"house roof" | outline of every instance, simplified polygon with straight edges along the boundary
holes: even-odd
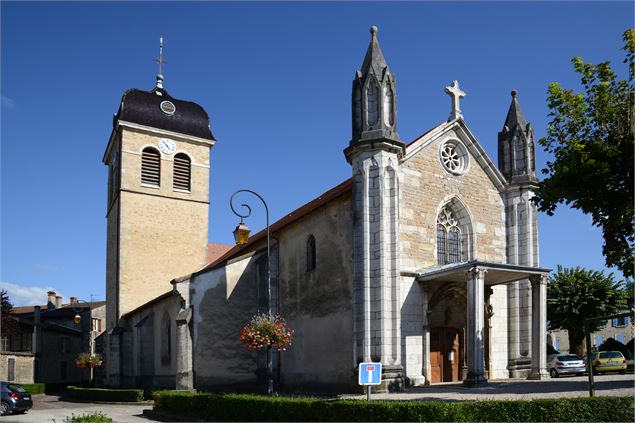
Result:
[[[127,318],[132,315],[161,301],[173,295],[177,295],[176,294],[175,290],[171,290],[165,293],[158,296],[132,310],[127,312],[120,317],[123,319]]]
[[[213,262],[217,259],[223,255],[233,247],[233,245],[228,245],[217,243],[209,243],[207,246],[207,263]]]
[[[63,303],[62,308],[85,308],[88,307],[88,304],[91,304],[91,309],[95,309],[103,306],[107,303],[104,301],[92,301],[94,302],[83,303],[85,302],[77,303],[73,304],[72,307],[70,303],[64,304]],[[21,306],[11,308],[11,313],[19,315],[33,313],[35,306]],[[43,313],[53,311],[47,309],[47,304],[43,305],[39,305]]]

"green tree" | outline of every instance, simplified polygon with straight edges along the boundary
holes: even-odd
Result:
[[[634,119],[633,106],[635,98],[634,75],[635,29],[628,29],[623,35],[629,74],[628,80],[618,80],[608,61],[598,64],[584,63],[580,57],[574,57],[572,61],[575,72],[580,74],[584,92],[576,93],[572,90],[563,88],[556,82],[550,84],[548,90],[548,103],[552,119],[547,129],[547,136],[538,140],[544,149],[554,157],[541,172],[546,176],[539,186],[534,200],[539,210],[552,215],[559,204],[564,203],[592,216],[593,225],[602,228],[604,242],[602,250],[607,266],[618,268],[627,277],[632,277],[634,273],[633,249],[635,238],[633,231],[634,203],[633,171],[634,159]]]
[[[558,264],[557,273],[550,275],[547,291],[547,316],[551,329],[564,329],[568,331],[570,351],[581,356],[584,350],[583,343],[585,334],[584,330],[583,319],[610,315],[624,310],[628,293],[625,289],[624,281],[615,281],[612,273],[606,276],[601,271],[589,270],[580,267],[570,268],[564,268]],[[591,323],[589,328],[592,332],[600,329],[606,322],[599,322]]]

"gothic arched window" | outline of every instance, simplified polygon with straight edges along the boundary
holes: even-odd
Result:
[[[354,103],[353,107],[354,113],[354,123],[356,131],[361,131],[362,125],[362,108],[361,89],[359,84],[356,84],[354,91]]]
[[[379,91],[374,81],[371,81],[367,88],[367,115],[368,125],[371,126],[377,123],[379,116]]]
[[[523,172],[524,174],[525,168],[525,163],[526,159],[525,154],[525,143],[519,137],[514,140],[514,167],[517,172]]]
[[[142,152],[141,175],[141,183],[157,186],[160,186],[160,165],[161,160],[159,151],[151,147],[146,147]]]
[[[170,315],[166,312],[163,317],[161,328],[161,360],[162,364],[169,364],[171,360],[171,339],[172,341],[171,326]]]
[[[442,265],[452,263],[456,263],[461,261],[462,253],[462,244],[461,231],[457,220],[449,208],[444,207],[441,211],[437,219],[437,253],[438,263]]]
[[[185,153],[179,153],[174,156],[174,163],[173,188],[176,189],[190,191],[191,185],[191,160]]]
[[[310,235],[307,240],[306,253],[306,268],[307,272],[314,270],[316,267],[316,241],[314,236]]]
[[[383,113],[384,123],[388,126],[394,126],[394,100],[393,93],[391,88],[388,84],[383,87],[384,94]]]

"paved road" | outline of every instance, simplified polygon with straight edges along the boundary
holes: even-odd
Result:
[[[402,393],[373,394],[373,399],[408,400],[424,401],[429,400],[456,401],[494,399],[520,399],[588,396],[587,376],[575,376],[542,381],[512,380],[492,381],[487,387],[477,388],[465,388],[461,385],[454,383],[438,384],[431,387],[414,388]],[[62,423],[67,416],[101,411],[118,422],[149,422],[150,420],[142,416],[142,410],[151,408],[150,404],[136,405],[92,404],[60,401],[57,396],[39,395],[34,397],[34,408],[24,415],[13,415],[0,418],[0,423],[18,422],[31,423]],[[596,395],[601,396],[635,396],[635,378],[634,374],[616,375],[601,375],[596,377]],[[364,399],[364,395],[347,395],[342,397]]]
[[[78,403],[61,401],[58,396],[48,395],[37,395],[33,397],[34,401],[34,406],[27,414],[5,416],[0,418],[0,423],[11,423],[15,422],[34,423],[63,423],[66,417],[70,417],[72,414],[79,415],[87,413],[94,413],[100,411],[110,417],[116,422],[128,422],[132,423],[141,422],[149,423],[149,420],[142,416],[142,411],[153,407],[147,404],[139,405],[129,405]]]

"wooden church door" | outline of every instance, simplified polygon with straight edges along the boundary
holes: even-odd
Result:
[[[430,330],[430,351],[431,383],[459,381],[459,329],[448,327],[437,327]]]

